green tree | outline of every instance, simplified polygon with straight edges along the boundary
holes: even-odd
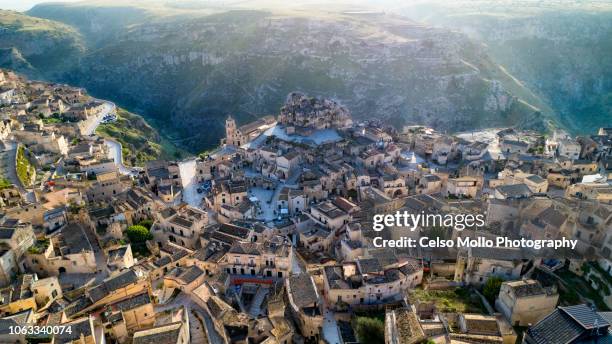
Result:
[[[359,341],[363,343],[374,343],[372,344],[381,343],[385,343],[384,326],[384,322],[378,319],[366,317],[358,317],[356,321],[356,331]]]
[[[152,226],[153,222],[151,219],[146,219],[139,222],[138,225],[142,226],[150,230]]]
[[[12,186],[12,184],[9,180],[2,176],[0,176],[0,190],[7,188]]]
[[[129,227],[128,228],[126,232],[130,242],[135,243],[142,243],[153,238],[152,234],[151,234],[147,228],[141,225],[133,225]]]
[[[487,299],[489,302],[494,303],[497,296],[498,296],[503,280],[502,278],[495,276],[488,279],[483,289],[483,294]]]
[[[358,192],[354,189],[350,189],[349,191],[348,189],[347,196],[353,201],[357,201],[358,196]]]

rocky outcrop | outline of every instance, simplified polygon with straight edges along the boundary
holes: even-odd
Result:
[[[52,76],[55,72],[63,72],[67,68],[71,68],[84,51],[83,43],[79,34],[69,26],[56,22],[44,19],[31,17],[17,12],[0,10],[0,67],[8,68],[25,73],[32,77]]]
[[[450,131],[490,126],[510,126],[541,112],[540,120],[544,121],[550,113],[538,105],[535,98],[488,57],[482,46],[461,33],[425,26],[393,14],[326,13],[320,16],[317,8],[307,16],[258,10],[196,11],[187,16],[157,18],[154,13],[129,12],[122,21],[109,8],[55,4],[38,6],[30,13],[68,21],[86,37],[91,53],[83,55],[74,67],[55,71],[63,74],[55,79],[86,87],[92,94],[112,100],[122,106],[143,114],[175,142],[195,152],[217,144],[224,132],[223,119],[231,112],[240,124],[252,121],[254,117],[278,113],[287,94],[296,90],[314,97],[334,99],[348,109],[356,120],[377,118],[390,125],[423,124]],[[108,16],[108,38],[95,40],[93,32],[102,32]]]
[[[348,128],[352,126],[352,119],[349,110],[332,100],[310,97],[298,92],[291,92],[288,96],[284,106],[280,109],[279,122],[284,125],[315,129],[340,128]]]
[[[612,4],[605,2],[516,1],[512,2],[486,1],[473,2],[459,0],[443,3],[438,1],[427,3],[421,2],[418,7],[409,5],[400,12],[412,18],[463,32],[473,39],[485,43],[488,54],[553,109],[559,124],[576,133],[593,133],[598,127],[609,125],[612,117],[612,61],[609,57],[612,53],[611,37],[612,33]]]

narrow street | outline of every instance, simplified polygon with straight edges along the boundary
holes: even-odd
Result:
[[[196,310],[192,309],[189,315],[190,331],[190,343],[208,343],[205,331],[202,323],[196,314],[200,314]]]
[[[181,292],[172,300],[166,304],[159,306],[155,308],[156,312],[161,312],[181,306],[184,306],[186,311],[189,312],[190,324],[190,329],[191,343],[197,344],[202,343],[206,343],[206,335],[202,327],[200,322],[193,313],[192,310],[196,312],[204,318],[204,323],[211,340],[209,341],[213,344],[222,344],[223,340],[216,331],[208,312],[192,301],[189,295]]]
[[[198,306],[197,308],[200,310],[199,314],[201,314],[204,318],[206,328],[210,337],[210,342],[214,343],[212,344],[217,344],[217,343],[221,344],[223,343],[223,339],[221,337],[217,332],[214,327],[214,326],[210,313],[202,309]]]
[[[298,275],[302,273],[304,271],[300,263],[299,259],[296,254],[295,251],[296,248],[293,248],[292,253],[292,274],[294,275]]]
[[[200,193],[199,195],[197,192],[198,185],[196,175],[196,162],[194,158],[190,159],[179,162],[179,168],[182,181],[183,189],[183,201],[192,206],[197,208],[201,208],[202,197]]]
[[[96,274],[96,283],[101,283],[104,279],[108,277],[108,272],[106,268],[106,257],[98,242],[97,238],[95,234],[92,229],[88,226],[81,226],[83,231],[90,243],[93,249],[96,261],[98,271]]]
[[[328,343],[333,344],[340,344],[341,342],[338,326],[333,311],[326,309],[324,311],[323,336]]]

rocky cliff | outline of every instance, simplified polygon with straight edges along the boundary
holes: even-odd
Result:
[[[417,20],[463,32],[474,40],[485,43],[487,53],[554,109],[557,121],[563,126],[576,133],[592,133],[600,126],[612,124],[612,50],[612,3],[604,1],[583,1],[579,2],[515,0],[511,2],[488,1],[468,1],[458,0],[452,2],[426,1],[400,8],[398,12]]]
[[[216,8],[203,6],[196,8],[142,8],[125,5],[114,7],[96,6],[80,3],[71,5],[49,4],[36,6],[29,14],[64,22],[84,40],[85,52],[78,52],[78,62],[67,67],[54,64],[47,68],[24,57],[36,70],[54,79],[86,87],[95,95],[111,99],[133,111],[141,113],[173,141],[195,152],[216,144],[223,133],[223,119],[231,112],[243,123],[267,114],[277,114],[288,93],[296,91],[318,97],[332,98],[348,108],[356,119],[377,118],[396,125],[417,123],[430,125],[442,130],[453,131],[492,126],[521,125],[544,128],[553,114],[552,109],[489,56],[486,48],[463,33],[423,25],[398,15],[379,12],[313,9],[284,11]],[[0,47],[11,47],[0,37]]]
[[[27,73],[32,77],[58,77],[57,72],[63,74],[65,70],[70,69],[78,59],[84,51],[83,41],[79,33],[70,26],[55,21],[32,17],[17,12],[0,10],[0,67],[9,68]]]

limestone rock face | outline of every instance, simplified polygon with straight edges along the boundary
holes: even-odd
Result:
[[[216,146],[224,134],[224,120],[231,113],[238,127],[268,115],[278,116],[281,111],[295,129],[305,126],[316,128],[349,126],[351,117],[355,120],[377,120],[397,127],[413,124],[427,125],[443,131],[461,131],[484,127],[513,126],[533,118],[543,122],[550,118],[551,111],[490,58],[484,46],[464,33],[425,25],[392,13],[374,12],[366,15],[349,12],[330,12],[316,8],[298,12],[241,8],[237,10],[204,5],[198,10],[171,7],[171,2],[164,2],[159,9],[130,3],[124,7],[87,6],[80,4],[39,4],[18,20],[58,28],[43,35],[55,38],[64,27],[83,50],[74,49],[73,58],[57,59],[58,63],[49,63],[51,57],[59,54],[56,48],[45,48],[43,55],[23,44],[17,46],[23,57],[22,64],[32,66],[22,72],[32,77],[84,87],[91,93],[141,114],[176,144],[195,153]],[[32,41],[23,31],[10,29],[17,38],[10,40],[0,35],[0,46],[9,48],[22,41]],[[157,15],[178,10],[182,15]],[[284,104],[288,93],[300,91],[290,97],[289,104]],[[313,104],[309,103],[308,97],[316,97]]]
[[[333,100],[310,97],[298,92],[291,92],[288,96],[284,106],[280,109],[279,122],[285,125],[316,129],[339,128],[346,128],[352,126],[352,118],[348,109]]]

